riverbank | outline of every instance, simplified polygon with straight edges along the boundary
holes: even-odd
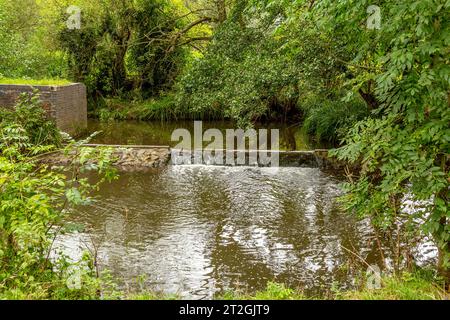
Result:
[[[166,121],[174,121],[195,119],[214,120],[224,120],[224,115],[220,112],[208,114],[191,111],[181,107],[172,93],[161,97],[144,100],[129,100],[117,98],[106,98],[97,103],[90,113],[90,117],[98,119],[102,121],[113,120],[117,120]]]
[[[274,282],[268,282],[266,289],[252,293],[247,293],[243,291],[229,291],[224,294],[216,296],[214,300],[449,300],[450,294],[442,289],[442,281],[434,276],[434,271],[421,269],[413,272],[404,272],[398,276],[383,276],[381,279],[381,287],[377,289],[369,289],[363,286],[358,290],[341,291],[337,290],[330,292],[325,296],[306,296],[303,291],[292,289],[282,284]],[[148,293],[130,294],[125,299],[142,300],[177,300],[182,299],[175,295],[164,295],[146,292]]]
[[[330,292],[327,296],[309,297],[304,295],[302,291],[290,289],[281,284],[273,283],[268,283],[266,290],[257,292],[254,294],[232,293],[226,294],[218,298],[227,299],[285,300],[303,300],[307,299],[330,300],[440,300],[449,298],[449,294],[442,289],[442,283],[432,275],[433,271],[429,270],[421,270],[410,273],[404,272],[398,276],[385,276],[381,278],[381,287],[377,289],[370,289],[363,285],[357,290],[341,291],[337,290]],[[366,282],[366,279],[361,279],[361,282]]]
[[[380,288],[370,289],[363,283],[367,281],[361,277],[361,289],[344,291],[336,290],[330,291],[325,295],[315,296],[307,295],[300,289],[293,289],[281,283],[273,282],[268,282],[265,289],[254,292],[250,292],[243,290],[235,290],[215,295],[211,300],[450,300],[450,292],[445,292],[442,279],[436,277],[434,269],[418,269],[411,272],[404,272],[396,276],[382,276]],[[146,289],[136,292],[118,290],[115,283],[109,276],[103,278],[92,278],[85,284],[81,290],[74,289],[70,290],[66,289],[50,293],[41,288],[39,292],[32,288],[27,292],[0,290],[0,299],[19,300],[51,299],[60,300],[80,299],[85,300],[183,300],[183,297],[177,294],[167,294]]]

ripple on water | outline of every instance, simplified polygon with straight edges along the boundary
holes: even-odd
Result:
[[[58,246],[75,258],[81,254],[81,249],[90,243],[91,238],[98,242],[100,264],[102,268],[108,268],[125,281],[125,286],[136,287],[137,275],[145,275],[147,284],[153,289],[194,298],[204,298],[224,290],[237,288],[251,290],[264,288],[268,280],[283,282],[293,287],[303,287],[315,292],[329,288],[334,280],[346,284],[351,282],[346,274],[339,271],[339,267],[348,260],[349,254],[341,249],[341,245],[348,245],[364,252],[371,252],[373,244],[369,240],[372,232],[366,223],[355,221],[338,210],[335,199],[339,194],[338,181],[315,168],[281,168],[275,173],[268,168],[203,166],[171,166],[146,173],[123,173],[119,180],[103,186],[97,195],[98,201],[91,206],[78,208],[69,220],[86,224],[86,233],[66,234],[59,237],[57,241]]]

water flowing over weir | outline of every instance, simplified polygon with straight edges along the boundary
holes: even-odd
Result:
[[[105,147],[112,148],[114,158],[113,165],[124,171],[141,171],[150,168],[160,167],[168,165],[193,164],[215,165],[238,166],[273,167],[302,167],[319,168],[323,170],[342,171],[345,164],[328,157],[328,150],[294,151],[272,150],[215,150],[212,152],[209,150],[196,150],[192,151],[172,149],[167,146],[112,145],[94,144],[86,144],[82,147],[89,148],[98,148]],[[66,164],[71,159],[60,152],[57,151],[42,155],[38,161],[53,164]]]

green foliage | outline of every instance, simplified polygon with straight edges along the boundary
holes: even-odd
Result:
[[[272,282],[268,282],[265,290],[261,291],[258,291],[254,294],[249,294],[243,293],[236,291],[228,291],[223,295],[218,297],[218,299],[225,300],[306,300],[305,296],[301,293],[297,292],[292,289],[288,288],[283,284]]]
[[[58,49],[53,37],[52,37],[54,25],[46,21],[47,13],[47,4],[39,1],[31,0],[0,0],[0,78],[4,77],[15,78],[34,78],[38,79],[48,77],[64,78],[66,74],[66,58],[62,52]]]
[[[345,300],[443,300],[447,298],[447,294],[443,288],[441,281],[438,281],[433,273],[427,270],[419,270],[412,273],[405,272],[397,276],[385,276],[381,278],[382,283],[382,287],[378,289],[370,289],[366,288],[356,291],[339,292],[335,294],[335,298],[340,300],[344,299]]]
[[[297,70],[294,62],[287,56],[283,54],[282,49],[286,42],[278,40],[275,36],[276,24],[276,16],[274,12],[266,18],[263,12],[245,12],[245,1],[240,1],[233,9],[228,20],[220,26],[214,36],[213,42],[208,47],[205,57],[194,60],[180,80],[179,91],[179,103],[191,112],[210,113],[221,113],[225,117],[236,120],[240,125],[245,126],[262,119],[267,118],[273,119],[286,117],[291,113],[298,113],[296,106],[298,97],[297,78]]]
[[[107,149],[98,151],[86,150],[79,146],[87,141],[76,142],[68,139],[64,152],[72,157],[72,162],[69,168],[50,168],[38,162],[39,154],[55,149],[62,140],[53,122],[48,121],[39,105],[37,95],[31,97],[23,96],[14,110],[7,112],[0,125],[0,200],[0,298],[17,299],[78,298],[98,298],[98,293],[103,282],[95,277],[90,258],[85,256],[78,264],[69,263],[62,255],[55,259],[50,259],[54,239],[60,230],[65,216],[70,213],[71,206],[92,202],[89,192],[104,181],[114,178],[114,172],[110,167],[112,151]],[[71,291],[66,284],[70,276],[69,269],[76,270],[80,277],[80,287],[75,291]],[[99,184],[92,185],[81,175],[87,170],[96,170],[102,175]],[[70,178],[66,172],[71,172]]]
[[[61,145],[61,138],[60,133],[53,120],[48,119],[39,99],[39,95],[37,91],[33,94],[23,93],[19,98],[17,105],[12,110],[0,109],[0,128],[1,132],[0,149],[0,153],[9,152],[15,147],[17,152],[24,153],[32,149],[35,153],[37,148],[43,148],[51,145],[57,147]]]
[[[69,56],[69,66],[72,78],[86,84],[92,97],[97,98],[103,96],[114,96],[148,98],[171,86],[183,60],[183,51],[177,48],[171,49],[170,42],[171,35],[177,26],[174,9],[170,2],[162,0],[140,0],[138,1],[107,1],[94,5],[84,2],[80,4],[83,14],[83,21],[81,29],[70,30],[63,26],[59,29],[58,38],[61,46]],[[67,19],[66,15],[61,14],[60,20]]]
[[[419,269],[411,273],[405,272],[397,276],[390,276],[386,275],[381,278],[381,288],[377,289],[371,289],[364,287],[359,290],[337,291],[325,299],[341,300],[438,300],[447,299],[447,295],[442,285],[442,281],[436,277],[435,272],[429,270]],[[288,288],[282,284],[268,281],[266,289],[252,294],[244,293],[237,291],[229,291],[222,295],[216,299],[229,300],[303,300],[310,299],[301,292]],[[312,299],[324,299],[323,297],[316,297]]]
[[[174,18],[177,14],[174,6],[170,1],[140,0],[134,13],[135,19],[135,39],[130,39],[135,42],[130,45],[129,54],[126,60],[128,69],[132,75],[135,86],[134,89],[138,89],[140,93],[140,97],[145,99],[160,94],[160,92],[171,88],[184,60],[185,53],[183,49],[172,44],[171,36],[174,31],[181,26],[180,22]],[[150,45],[141,39],[158,39]],[[166,39],[160,39],[161,34],[165,35]]]
[[[171,120],[184,119],[186,115],[178,108],[172,95],[166,95],[157,99],[150,99],[142,101],[139,100],[130,102],[126,100],[110,98],[105,101],[105,107],[95,110],[96,111],[92,114],[97,117],[102,121],[115,120],[123,120],[127,119],[136,120],[157,120],[166,121]]]
[[[143,120],[147,121],[156,120],[164,121],[194,119],[208,119],[213,120],[222,118],[221,113],[212,114],[205,110],[204,113],[198,112],[190,112],[186,110],[177,103],[176,96],[173,94],[166,94],[160,97],[144,100],[137,100],[131,101],[113,98],[105,99],[105,106],[94,110],[91,115],[98,118],[102,121],[117,120]]]
[[[450,255],[449,171],[450,113],[450,2],[446,0],[404,0],[392,1],[346,0],[338,1],[236,0],[223,5],[217,15],[207,16],[185,12],[185,7],[172,1],[161,0],[117,1],[107,0],[97,3],[85,0],[74,1],[82,7],[83,21],[81,30],[68,30],[65,25],[67,1],[49,1],[47,7],[34,0],[0,0],[0,77],[64,77],[69,73],[72,79],[86,82],[90,97],[102,102],[104,97],[115,97],[93,113],[102,119],[130,119],[231,118],[243,127],[265,119],[291,120],[302,115],[307,132],[321,139],[335,140],[343,135],[342,147],[333,152],[338,158],[361,167],[344,186],[346,193],[342,200],[346,209],[362,218],[369,217],[381,234],[393,234],[405,244],[419,234],[432,236],[440,250],[440,268],[449,275]],[[29,287],[39,298],[65,295],[64,289],[47,284],[62,277],[53,271],[47,258],[51,228],[67,211],[67,204],[78,205],[92,200],[88,196],[91,186],[78,175],[91,168],[112,177],[107,169],[110,150],[94,155],[92,150],[82,149],[72,139],[67,155],[73,155],[76,183],[59,171],[49,171],[33,161],[35,156],[59,147],[62,140],[53,123],[45,118],[36,97],[24,97],[14,111],[1,111],[0,134],[0,224],[1,252],[0,288],[9,288],[5,296],[26,298]],[[367,7],[373,4],[381,6],[381,30],[366,29]],[[195,17],[210,23],[213,34],[211,43],[205,48],[194,41],[196,35],[210,35],[208,27],[196,31],[190,25],[196,26]],[[287,297],[293,292],[273,284],[266,295]],[[409,285],[404,291],[393,293],[392,297],[414,297]],[[413,214],[401,207],[406,198],[417,206]],[[211,12],[210,2],[205,0],[202,12]],[[167,93],[177,80],[175,93]],[[107,158],[93,163],[89,158]],[[85,294],[94,298],[94,290]],[[393,280],[390,293],[397,282]]]
[[[3,84],[10,84],[25,85],[29,85],[36,86],[40,85],[44,86],[49,85],[66,85],[71,83],[71,82],[65,79],[48,79],[50,78],[41,79],[35,80],[37,79],[21,78],[0,78],[0,83]]]
[[[359,177],[346,185],[347,194],[343,199],[347,208],[361,216],[372,216],[375,225],[385,228],[394,228],[399,219],[401,201],[406,196],[422,207],[416,213],[420,227],[434,238],[440,250],[440,267],[448,270],[450,262],[450,218],[448,206],[449,200],[449,164],[450,82],[449,54],[450,34],[449,21],[450,1],[412,1],[381,2],[383,17],[383,28],[377,32],[366,30],[358,25],[368,1],[341,1],[338,6],[333,2],[327,2],[325,9],[335,16],[341,32],[349,35],[356,47],[354,63],[370,60],[372,65],[381,66],[370,71],[364,70],[351,85],[357,87],[372,85],[377,103],[376,108],[372,111],[374,116],[358,123],[350,131],[344,140],[344,146],[336,151],[337,158],[353,162],[361,162],[362,168]]]
[[[327,140],[336,142],[338,138],[343,136],[356,122],[365,118],[369,113],[367,106],[358,98],[348,102],[340,101],[334,101],[315,95],[309,97],[305,97],[302,108],[306,114],[303,126],[307,133],[314,136],[319,140]]]
[[[178,88],[179,104],[191,111],[209,111],[220,112],[225,117],[235,120],[242,126],[249,125],[259,120],[271,120],[294,121],[303,115],[308,132],[321,139],[335,141],[339,132],[367,115],[369,109],[364,106],[361,98],[357,96],[349,96],[345,84],[352,73],[345,61],[349,60],[351,49],[347,47],[343,36],[332,33],[329,28],[318,26],[316,21],[322,17],[322,13],[309,10],[301,3],[291,3],[279,1],[237,1],[225,22],[216,30],[213,40],[204,56],[193,61],[181,78]]]

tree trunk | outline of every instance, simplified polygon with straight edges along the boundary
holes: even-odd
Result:
[[[219,23],[223,23],[226,20],[227,16],[225,1],[226,0],[216,0],[216,6],[218,14],[218,21]]]
[[[374,110],[375,109],[379,106],[378,102],[373,94],[369,91],[367,93],[365,92],[360,88],[358,91],[359,93],[366,103],[370,110]]]

